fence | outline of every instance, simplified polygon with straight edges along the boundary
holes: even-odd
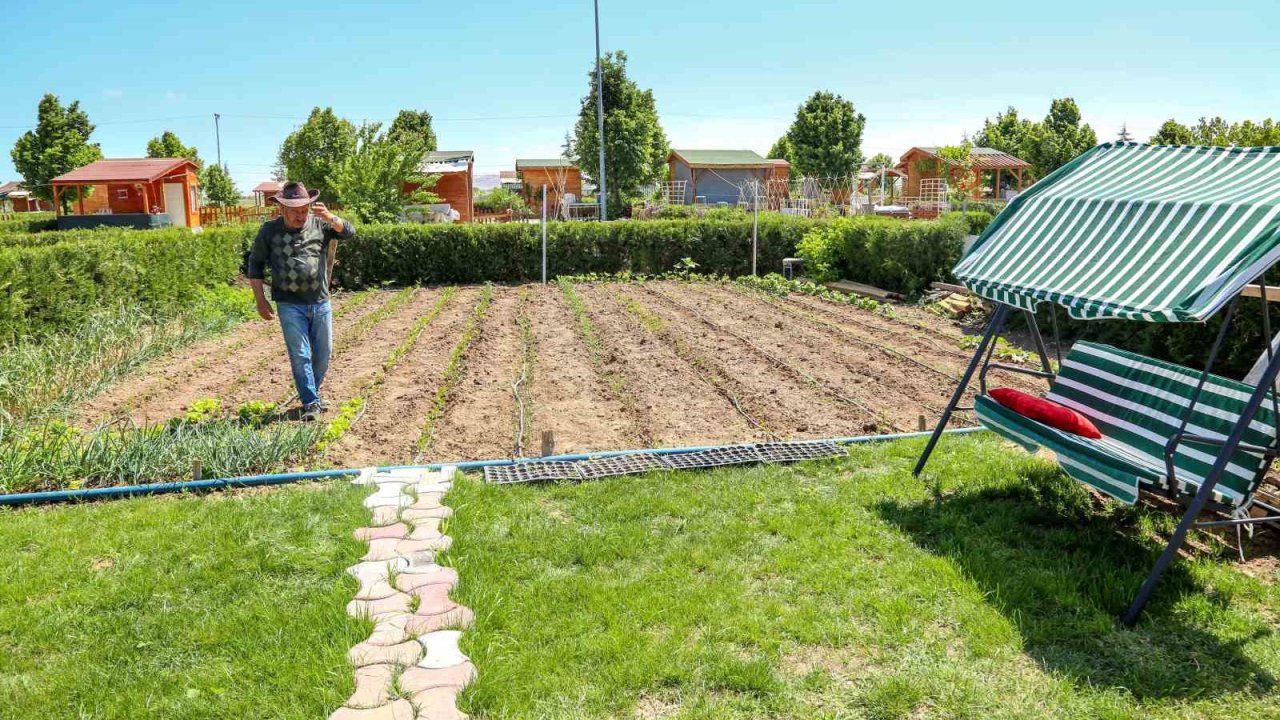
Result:
[[[276,216],[279,211],[276,205],[247,207],[240,206],[224,207],[208,206],[200,208],[200,225],[205,226],[211,226],[245,224],[253,222],[263,222]]]

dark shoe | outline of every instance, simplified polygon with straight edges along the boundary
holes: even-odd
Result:
[[[318,420],[323,412],[323,408],[321,403],[318,401],[305,405],[302,409],[300,419],[305,422],[313,422]]]

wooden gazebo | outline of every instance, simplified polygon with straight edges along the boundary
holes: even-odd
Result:
[[[108,226],[135,227],[151,227],[167,224],[188,227],[200,225],[198,198],[198,167],[194,161],[184,158],[145,158],[141,159],[109,159],[99,160],[55,178],[51,182],[54,208],[60,228]],[[70,189],[78,189],[75,213],[63,214],[61,196]],[[97,188],[91,194],[86,191],[91,188]]]
[[[921,180],[944,177],[943,170],[948,164],[939,154],[939,148],[918,146],[912,148],[902,155],[898,164],[894,169],[905,176],[904,195],[913,197],[921,195]],[[981,173],[992,172],[992,198],[999,200],[1003,177],[1006,172],[1016,178],[1016,189],[1019,193],[1023,188],[1023,172],[1031,168],[1031,164],[1017,157],[999,150],[983,147],[972,147],[970,151],[973,170]],[[946,176],[949,185],[959,168],[951,167]],[[982,188],[974,188],[974,199],[978,199]]]

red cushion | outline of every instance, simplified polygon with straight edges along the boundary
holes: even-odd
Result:
[[[1021,415],[1035,420],[1056,429],[1094,439],[1098,439],[1103,436],[1089,419],[1077,412],[1056,402],[1028,394],[1012,388],[994,388],[987,393],[1001,405]]]

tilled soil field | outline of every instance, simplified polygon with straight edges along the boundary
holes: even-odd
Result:
[[[960,346],[965,331],[953,322],[907,306],[887,315],[805,295],[777,297],[732,284],[666,282],[399,289],[368,291],[335,298],[334,355],[322,390],[334,418],[342,403],[359,397],[365,404],[345,433],[328,447],[324,462],[341,466],[540,456],[544,430],[552,433],[555,453],[826,437],[910,431],[937,421],[970,355]],[[163,358],[82,406],[74,419],[83,427],[129,418],[136,423],[161,422],[179,415],[199,399],[218,398],[227,411],[250,401],[296,403],[277,323],[255,322]],[[1005,375],[998,382],[1029,390],[1040,390],[1030,377]],[[954,424],[972,424],[969,413],[960,412]]]

